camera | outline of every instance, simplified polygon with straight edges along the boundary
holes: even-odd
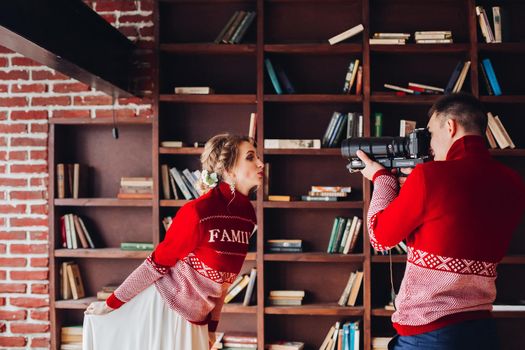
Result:
[[[364,163],[357,157],[356,152],[361,149],[364,152],[372,159],[381,164],[386,168],[412,168],[421,163],[431,160],[430,149],[430,132],[425,128],[419,128],[414,130],[404,137],[368,137],[356,138],[354,137],[343,140],[341,147],[341,152],[342,156],[351,162],[346,167],[351,171],[361,170],[365,167]]]

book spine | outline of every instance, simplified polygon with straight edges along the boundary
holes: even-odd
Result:
[[[485,84],[485,86],[487,90],[488,95],[494,95],[494,93],[491,86],[487,75],[485,69],[484,65],[481,62],[479,65],[481,73],[482,73],[483,80]]]
[[[322,140],[322,147],[328,147],[329,145],[328,141],[329,139],[330,134],[331,134],[336,122],[338,118],[339,112],[333,112],[332,116],[329,123]]]
[[[493,89],[494,95],[499,97],[502,93],[500,86],[497,79],[492,65],[490,59],[487,58],[482,61],[482,65],[483,64],[490,83]]]
[[[329,147],[333,147],[334,141],[337,134],[342,123],[343,118],[343,114],[338,112],[336,113],[338,113],[336,121],[334,124],[333,128],[328,138],[327,145]]]
[[[237,36],[234,41],[235,44],[239,44],[242,40],[248,29],[256,16],[256,14],[255,12],[251,12],[247,20],[239,32]]]
[[[267,57],[265,60],[265,66],[274,88],[276,93],[280,95],[282,94],[282,90],[273,66],[271,62]]]
[[[356,95],[361,95],[362,93],[362,88],[363,74],[363,70],[362,66],[359,66],[356,80],[357,80],[356,85]]]
[[[240,11],[236,11],[230,18],[227,23],[223,28],[219,34],[214,41],[215,44],[220,44],[225,34],[228,30],[232,24],[234,22]]]
[[[329,145],[332,147],[337,147],[340,145],[342,137],[346,131],[347,127],[347,114],[341,114],[341,123],[339,124],[335,134],[335,136],[331,144]]]
[[[355,62],[353,61],[352,60],[349,64],[347,72],[345,78],[343,91],[344,93],[348,93],[350,90],[350,80],[352,75]]]
[[[501,16],[500,7],[495,5],[492,9],[493,14],[494,30],[495,42],[500,43],[502,42],[502,33]]]
[[[234,44],[242,29],[244,27],[251,15],[251,12],[247,12],[240,22],[233,34],[229,39],[228,42],[230,44]]]
[[[383,116],[382,113],[378,112],[375,113],[374,121],[374,125],[375,137],[381,137],[382,135]]]
[[[445,94],[451,93],[453,90],[456,82],[461,72],[463,66],[463,62],[459,61],[453,71],[449,79],[449,80],[445,89]]]
[[[295,93],[295,89],[287,76],[282,68],[283,67],[277,66],[276,68],[278,77],[284,86],[285,91],[289,94],[293,94]]]
[[[245,11],[239,11],[239,13],[226,33],[222,39],[222,43],[228,44],[230,39],[233,35],[238,26],[244,17],[245,17],[246,13]]]
[[[327,250],[327,253],[330,253],[332,249],[333,244],[334,244],[333,242],[335,238],[339,224],[340,218],[338,217],[337,216],[334,220],[331,233],[329,242]]]

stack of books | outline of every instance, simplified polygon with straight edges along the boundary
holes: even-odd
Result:
[[[151,177],[122,177],[120,181],[120,189],[117,198],[122,199],[153,199],[153,181]]]
[[[164,199],[173,199],[177,200],[183,197],[187,200],[198,198],[201,194],[201,192],[198,186],[198,182],[201,176],[200,170],[191,171],[187,168],[181,171],[174,167],[169,168],[168,164],[163,164],[161,167],[162,188]]]
[[[61,335],[60,344],[61,342],[60,350],[82,350],[82,344],[83,326],[80,325],[76,326],[67,326],[61,327]]]
[[[298,239],[273,239],[271,240],[267,240],[267,248],[268,252],[273,253],[299,253],[303,251],[302,240]]]
[[[350,274],[348,281],[338,301],[338,305],[343,306],[355,306],[355,305],[360,288],[362,284],[363,276],[363,271],[355,271]]]
[[[487,58],[482,60],[480,64],[480,70],[484,80],[486,89],[489,95],[501,96],[502,91],[494,70],[491,60]]]
[[[304,349],[304,344],[303,342],[291,341],[276,341],[278,342],[273,342],[268,344],[267,347],[268,350],[300,350]]]
[[[120,247],[121,250],[132,251],[149,251],[153,250],[154,246],[154,244],[150,242],[121,242]]]
[[[305,296],[305,291],[301,290],[272,290],[269,294],[269,301],[270,305],[279,306],[298,306],[302,305],[303,300]]]
[[[284,93],[290,94],[294,94],[296,91],[294,87],[286,74],[280,65],[274,65],[270,59],[266,57],[265,62],[265,67],[274,89],[276,93],[280,95]]]
[[[256,12],[250,11],[236,11],[229,20],[215,39],[214,43],[219,44],[239,44],[242,40],[245,35],[247,30],[252,23],[256,15]]]
[[[486,130],[486,134],[490,147],[494,149],[498,147],[502,149],[509,148],[513,149],[516,147],[507,131],[500,120],[499,116],[495,116],[490,112],[487,113],[488,119],[488,126]]]
[[[257,337],[254,333],[240,332],[226,332],[216,336],[216,341],[212,349],[237,349],[235,350],[244,349],[257,349]]]
[[[341,325],[341,322],[336,322],[336,324],[331,327],[326,336],[323,342],[319,348],[319,350],[332,350],[336,349],[347,350],[359,350],[360,346],[360,336],[359,321],[354,322],[346,322]]]
[[[103,286],[101,290],[97,291],[97,300],[101,301],[105,301],[118,287],[118,286],[109,285],[107,286]]]
[[[249,306],[252,302],[252,298],[254,295],[255,286],[257,274],[255,268],[251,268],[250,274],[245,274],[239,275],[235,281],[231,284],[227,291],[224,301],[225,304],[229,303],[235,299],[239,295],[241,291],[246,290],[242,304],[245,306]]]
[[[74,262],[62,262],[60,273],[61,277],[61,295],[63,300],[73,299],[76,300],[85,297],[85,292],[80,272],[78,265]]]
[[[374,33],[373,37],[368,40],[371,45],[402,45],[406,44],[406,42],[410,37],[410,33]]]
[[[333,224],[329,242],[327,252],[331,254],[336,253],[348,254],[352,252],[355,247],[356,243],[362,224],[362,220],[356,216],[352,218],[336,217]]]
[[[75,199],[86,196],[87,184],[87,177],[88,167],[77,163],[68,164],[62,163],[57,163],[57,186],[58,198],[75,198]]]
[[[388,350],[388,345],[392,338],[390,337],[372,337],[372,350]]]
[[[490,11],[488,14],[485,10],[483,6],[476,6],[476,13],[478,17],[478,20],[481,31],[482,34],[486,43],[499,43],[509,40],[509,22],[507,18],[507,13],[504,9],[499,6],[493,6],[491,11],[493,23],[493,29],[491,26],[490,15]]]
[[[452,31],[416,31],[414,35],[416,43],[421,44],[436,44],[449,43],[453,43],[452,35]]]
[[[321,149],[321,139],[264,139],[264,148],[269,149]]]
[[[60,219],[61,238],[62,242],[62,247],[69,249],[77,249],[80,245],[82,249],[83,248],[95,248],[92,238],[83,221],[82,218],[74,214],[64,214]]]
[[[356,95],[360,95],[362,91],[362,66],[359,65],[361,60],[356,59],[350,61],[346,76],[345,77],[343,92],[347,94],[350,93],[355,81],[356,87]]]
[[[347,198],[351,192],[351,186],[325,186],[313,185],[307,195],[304,195],[300,198],[304,201],[335,201],[342,200]]]

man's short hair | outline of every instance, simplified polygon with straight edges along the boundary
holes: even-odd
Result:
[[[487,127],[487,116],[480,101],[472,95],[463,93],[456,93],[448,95],[442,97],[433,104],[428,113],[430,119],[435,112],[437,117],[441,119],[442,123],[449,119],[454,119],[467,132],[475,132],[484,135]]]

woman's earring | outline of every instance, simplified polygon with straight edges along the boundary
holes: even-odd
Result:
[[[233,196],[235,193],[235,185],[234,181],[230,181],[232,182],[229,182],[229,183],[230,190]]]

